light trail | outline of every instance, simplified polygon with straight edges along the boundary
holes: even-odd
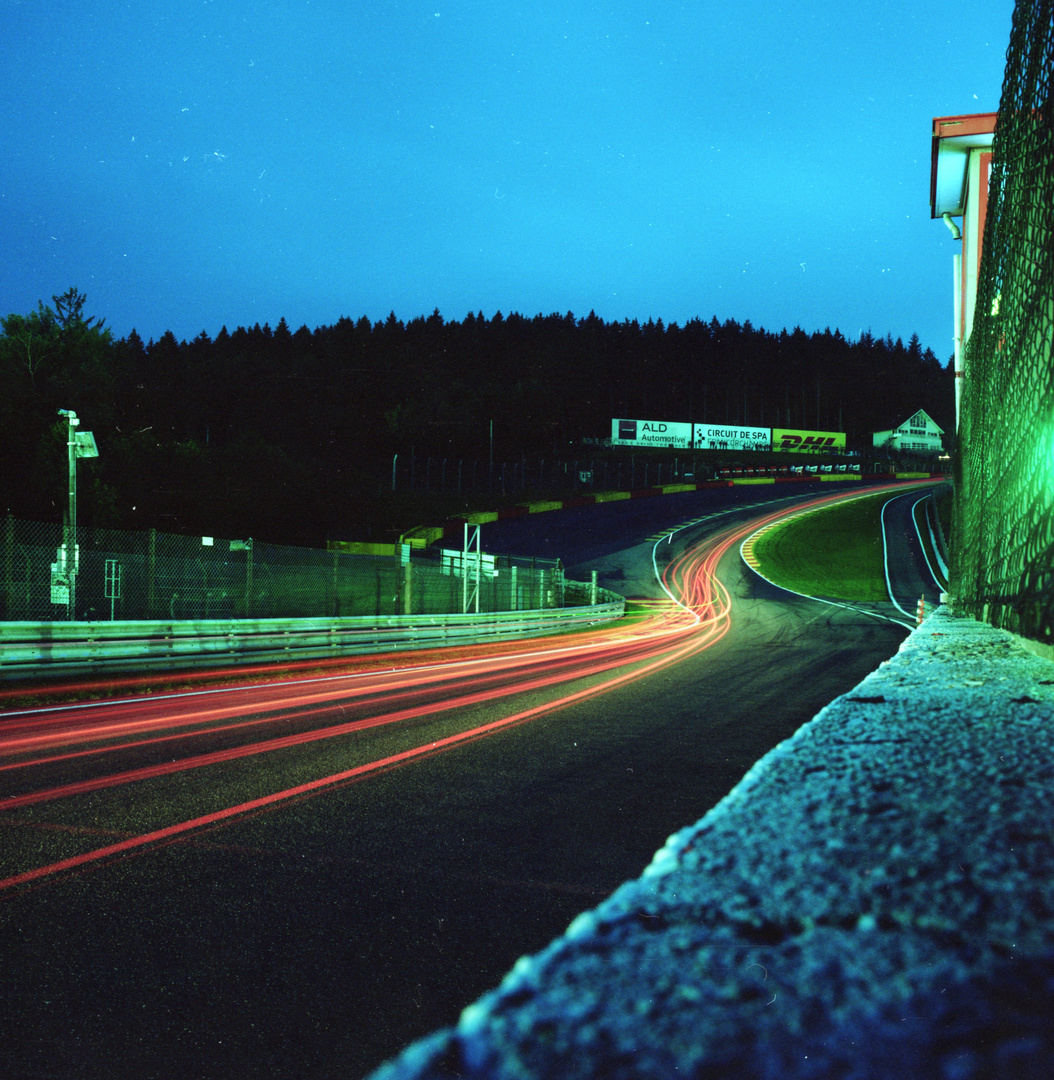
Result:
[[[648,655],[669,644],[669,639],[692,628],[659,610],[640,628],[616,632],[568,647],[566,639],[555,639],[548,650],[533,649],[518,656],[501,656],[377,674],[367,680],[362,674],[326,680],[328,685],[307,692],[291,693],[287,683],[267,688],[266,708],[271,715],[260,718],[262,706],[258,693],[239,703],[211,706],[209,692],[202,692],[206,705],[184,704],[182,711],[143,718],[134,714],[145,705],[160,705],[172,699],[138,699],[96,714],[91,723],[66,728],[58,715],[39,720],[26,719],[19,724],[8,724],[0,715],[0,755],[14,755],[59,746],[68,746],[184,727],[195,727],[254,713],[258,717],[244,721],[244,726],[256,726],[280,719],[305,717],[307,707],[345,705],[368,696],[388,705],[397,700],[420,696],[425,691],[437,695],[458,684],[471,682],[478,687],[500,683],[497,697],[521,689],[533,689],[544,683],[510,684],[511,675],[544,666],[550,674],[549,683],[582,676],[582,659],[589,659],[597,672]],[[81,751],[77,756],[186,737],[186,733],[105,746],[97,751]],[[56,755],[27,762],[0,764],[0,770],[61,759]],[[208,727],[209,734],[238,726]],[[452,708],[469,702],[455,700],[442,707]]]
[[[287,710],[327,701],[345,701],[402,688],[419,693],[424,685],[435,688],[442,682],[452,681],[500,667],[495,679],[536,663],[572,663],[611,645],[613,641],[627,647],[637,642],[658,640],[691,626],[659,608],[640,624],[575,634],[570,644],[567,637],[533,639],[515,655],[496,649],[478,657],[306,679],[127,699],[119,701],[95,701],[0,713],[0,754],[11,754],[58,745],[109,739],[129,734],[207,723],[221,718],[261,711],[260,697],[265,694],[270,708]],[[167,711],[159,717],[144,719],[137,714],[145,704],[164,705],[177,701],[182,711]],[[69,727],[70,716],[92,713],[80,726]],[[238,704],[225,704],[224,697],[239,694],[247,699]],[[220,701],[212,708],[202,708],[201,701]],[[121,720],[129,712],[134,719]]]
[[[632,683],[712,646],[729,631],[732,599],[716,573],[721,560],[743,537],[776,518],[847,497],[841,492],[731,526],[690,547],[666,566],[660,581],[673,600],[650,603],[638,623],[617,623],[573,638],[534,639],[515,652],[506,645],[449,661],[268,683],[261,687],[224,688],[0,714],[0,768],[30,782],[38,767],[76,759],[85,764],[105,754],[165,743],[173,749],[186,739],[243,733],[249,742],[133,768],[45,786],[0,799],[0,812],[79,796],[166,775],[198,770],[260,755],[271,755],[325,740],[352,739],[368,730],[564,688],[540,703],[518,708],[510,701],[504,716],[250,800],[246,800],[0,879],[0,891],[159,844],[187,840],[191,834],[450,749]],[[364,715],[336,724],[252,740],[252,732],[268,725],[304,722],[337,709],[358,708]],[[586,685],[568,690],[566,683],[584,681]]]
[[[439,703],[429,703],[353,721],[151,766],[37,791],[26,795],[6,797],[0,804],[0,809],[5,810],[141,780],[338,737],[384,725],[481,704],[511,695],[545,689],[582,676],[581,670],[563,670],[505,686],[481,690],[455,697],[444,697]],[[588,674],[598,674],[627,664],[632,658],[620,649],[607,659],[595,659]],[[669,654],[664,645],[660,652],[661,664],[669,663],[681,657],[679,650]],[[578,700],[582,694],[573,694],[551,703],[550,708],[556,708],[572,700]],[[621,682],[621,677],[587,693],[599,692]],[[316,711],[326,713],[331,712],[332,702],[327,702],[324,708]],[[693,642],[690,652],[699,647]]]
[[[480,726],[262,797],[204,815],[24,872],[0,880],[0,891],[119,854],[160,842],[274,805],[405,763],[422,756],[434,754],[597,695],[645,676],[698,650],[694,642],[659,657],[643,668],[623,673],[605,682],[512,714]],[[4,810],[13,804],[5,801]]]
[[[309,693],[290,694],[286,683],[271,689],[264,706],[258,693],[239,703],[205,707],[185,704],[182,711],[144,718],[134,715],[144,704],[157,705],[164,699],[139,699],[93,717],[91,723],[70,727],[63,726],[61,717],[10,726],[0,736],[0,754],[11,755],[153,733],[159,729],[200,728],[224,720],[255,714],[253,718],[219,727],[210,725],[205,733],[234,730],[308,715],[308,707],[345,706],[366,698],[382,699],[387,705],[402,698],[420,697],[425,690],[437,695],[445,688],[472,678],[477,686],[510,680],[511,673],[541,664],[539,655],[502,658],[502,670],[496,670],[495,660],[483,660],[470,664],[463,662],[445,669],[441,667],[380,674],[366,682],[361,675],[326,681],[330,684]],[[109,744],[96,750],[80,751],[67,757],[125,749],[139,745],[201,736],[202,730]],[[576,654],[599,655],[596,644],[561,655],[555,651],[546,666],[553,671],[579,663]],[[0,770],[62,759],[59,754],[31,761],[0,764]],[[269,715],[259,716],[265,708]]]

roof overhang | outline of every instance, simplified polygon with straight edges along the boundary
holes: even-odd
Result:
[[[935,118],[933,122],[930,201],[932,218],[940,218],[945,213],[955,216],[963,215],[968,162],[971,149],[991,147],[998,113],[976,114]]]

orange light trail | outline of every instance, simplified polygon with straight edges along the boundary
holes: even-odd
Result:
[[[733,545],[776,518],[846,496],[817,498],[725,529],[701,541],[670,562],[660,578],[671,599],[647,604],[645,616],[635,623],[626,620],[589,632],[485,649],[446,662],[412,663],[392,669],[389,665],[410,656],[377,658],[385,669],[226,688],[0,713],[0,770],[25,782],[27,790],[0,799],[0,812],[53,801],[328,740],[347,740],[366,730],[470,708],[583,680],[588,684],[518,710],[513,703],[505,716],[260,797],[245,801],[0,879],[1,890],[164,842],[446,750],[631,683],[714,645],[728,632],[731,616],[730,593],[717,577],[718,564]],[[245,735],[245,742],[120,771],[103,773],[56,785],[32,786],[36,767],[79,759],[82,764],[118,752],[217,736]],[[252,731],[332,714],[334,709],[362,711],[354,720],[253,740]]]

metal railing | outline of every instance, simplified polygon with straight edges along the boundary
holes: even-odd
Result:
[[[243,662],[285,662],[505,640],[565,633],[621,618],[625,599],[602,589],[595,591],[596,603],[557,608],[507,612],[377,618],[150,621],[121,621],[90,623],[16,622],[0,623],[0,681],[64,675],[189,668]],[[585,599],[592,599],[589,586],[575,585]]]

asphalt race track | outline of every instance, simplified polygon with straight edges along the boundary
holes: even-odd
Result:
[[[920,597],[925,600],[927,610],[932,611],[940,601],[941,587],[935,579],[918,543],[912,508],[920,499],[925,497],[926,492],[915,491],[892,498],[884,508],[883,518],[888,560],[888,589],[902,611],[912,613]]]
[[[551,712],[542,706],[552,692],[532,665],[515,675],[511,659],[484,694],[422,678],[399,691],[398,708],[409,712],[450,692],[465,704],[447,713],[420,712],[397,724],[351,729],[367,705],[348,695],[281,703],[278,690],[226,697],[222,707],[259,726],[275,750],[243,757],[244,737],[213,721],[187,737],[202,766],[184,771],[171,764],[177,740],[114,749],[105,775],[135,774],[133,781],[91,787],[91,755],[55,759],[32,785],[22,779],[24,757],[0,760],[0,792],[25,799],[14,810],[0,804],[4,859],[0,877],[10,881],[28,866],[59,868],[0,888],[0,951],[5,961],[0,1003],[0,1073],[21,1078],[325,1078],[363,1075],[413,1039],[456,1020],[461,1008],[496,983],[520,955],[538,950],[626,879],[637,876],[669,834],[701,817],[767,751],[890,656],[904,639],[904,627],[859,612],[787,595],[746,569],[734,544],[720,557],[719,576],[730,593],[731,621],[708,648],[595,696],[589,690],[608,677],[595,667],[560,675],[581,697]],[[584,577],[594,567],[609,586],[646,600],[662,596],[650,572],[656,535],[674,533],[656,555],[659,567],[733,524],[762,513],[760,488],[734,498],[724,492],[646,499],[485,527],[483,548],[556,555]],[[129,716],[164,716],[184,708],[221,710],[213,697],[128,706]],[[487,730],[510,710],[489,692],[515,679],[518,722]],[[340,737],[302,743],[291,736],[347,722]],[[71,723],[59,713],[16,721],[21,725]],[[339,775],[345,779],[309,791],[305,777]],[[166,822],[193,818],[195,829],[166,833]],[[281,786],[290,797],[272,803],[269,793]],[[0,734],[17,722],[0,713]],[[240,806],[238,814],[205,810]]]

